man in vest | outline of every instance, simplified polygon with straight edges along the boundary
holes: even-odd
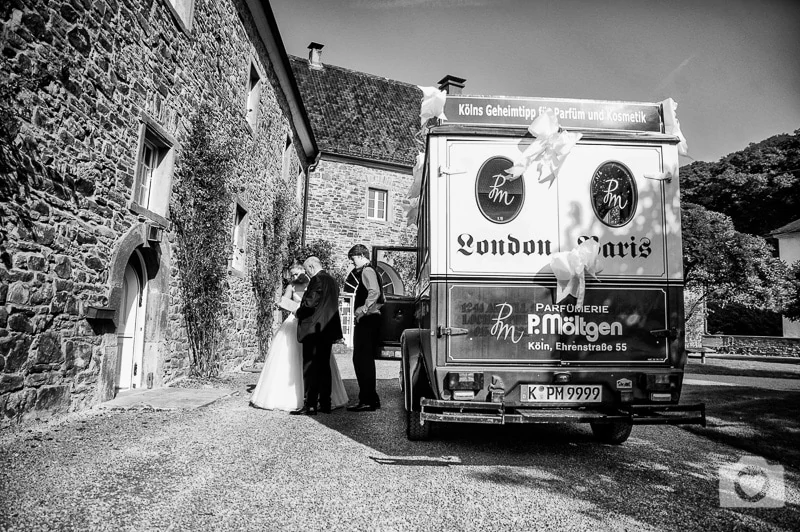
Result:
[[[359,282],[354,297],[354,315],[355,325],[353,335],[353,362],[359,388],[359,399],[356,405],[348,407],[347,410],[357,412],[374,411],[380,408],[380,401],[376,389],[376,373],[375,358],[379,356],[379,330],[381,321],[380,310],[384,302],[383,290],[375,270],[369,263],[369,251],[364,245],[358,244],[349,249],[348,256],[354,266],[353,274]]]

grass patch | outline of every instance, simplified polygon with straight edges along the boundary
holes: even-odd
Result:
[[[764,363],[756,363],[748,361],[732,361],[728,360],[722,361],[707,359],[707,363],[688,363],[685,367],[685,373],[688,375],[706,374],[704,375],[721,375],[775,378],[800,379],[800,365],[790,364]]]

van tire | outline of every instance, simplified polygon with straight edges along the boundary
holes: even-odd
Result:
[[[620,421],[615,422],[601,423],[591,423],[591,428],[595,438],[602,443],[617,445],[625,442],[631,434],[632,426],[631,422]]]
[[[406,431],[408,440],[413,441],[427,441],[431,439],[432,431],[432,421],[426,421],[423,426],[420,424],[421,418],[421,412],[408,410],[406,412]]]

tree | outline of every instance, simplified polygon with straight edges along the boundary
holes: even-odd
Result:
[[[800,211],[800,129],[791,134],[777,135],[758,143],[751,143],[747,148],[729,155],[714,163],[696,162],[681,168],[680,173],[681,177],[682,199],[727,215],[732,219],[736,229],[743,233],[765,236],[775,229],[796,220]]]
[[[767,310],[748,308],[735,303],[730,303],[722,307],[713,303],[708,305],[707,312],[707,331],[711,334],[727,334],[769,336],[782,336],[782,322],[780,313]]]
[[[786,264],[774,256],[774,250],[763,238],[738,232],[734,227],[731,218],[723,214],[711,211],[700,205],[686,202],[682,207],[683,242],[684,252],[684,280],[687,288],[699,290],[704,298],[723,308],[728,303],[735,303],[747,308],[779,311],[787,301],[791,287],[786,277]],[[688,318],[696,308],[692,308],[686,313]]]
[[[795,221],[800,211],[800,129],[791,134],[777,135],[726,156],[715,162],[696,162],[680,169],[684,218],[683,231],[687,285],[712,290],[703,294],[712,308],[724,308],[731,303],[741,302],[744,309],[759,308],[800,314],[800,292],[797,288],[797,270],[791,269],[788,278],[781,276],[781,272],[787,273],[786,265],[775,258],[776,251],[769,243],[751,234],[765,237],[777,228]]]

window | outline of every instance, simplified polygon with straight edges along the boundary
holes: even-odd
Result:
[[[163,224],[167,217],[172,179],[174,159],[174,147],[175,143],[171,136],[152,120],[143,116],[136,170],[132,192],[130,208],[139,213],[150,217]]]
[[[293,145],[291,136],[287,135],[286,137],[284,149],[283,153],[282,168],[282,177],[285,182],[288,182],[291,174],[292,162],[292,153]]]
[[[173,14],[176,20],[183,28],[185,30],[191,29],[193,13],[194,0],[167,0],[167,3],[172,9]]]
[[[368,218],[387,221],[387,208],[388,192],[385,190],[369,188],[368,195],[368,205],[367,214]]]
[[[136,203],[146,208],[149,206],[150,191],[153,178],[153,173],[158,167],[158,162],[159,156],[158,149],[150,141],[145,140],[140,163],[140,174],[137,192],[135,198]]]
[[[239,271],[244,271],[245,267],[246,251],[247,212],[241,205],[236,204],[233,235],[233,255],[231,263],[232,268]]]
[[[260,101],[261,80],[255,65],[251,63],[247,87],[248,95],[246,105],[246,119],[251,128],[255,130],[257,125],[258,117],[258,112]]]

